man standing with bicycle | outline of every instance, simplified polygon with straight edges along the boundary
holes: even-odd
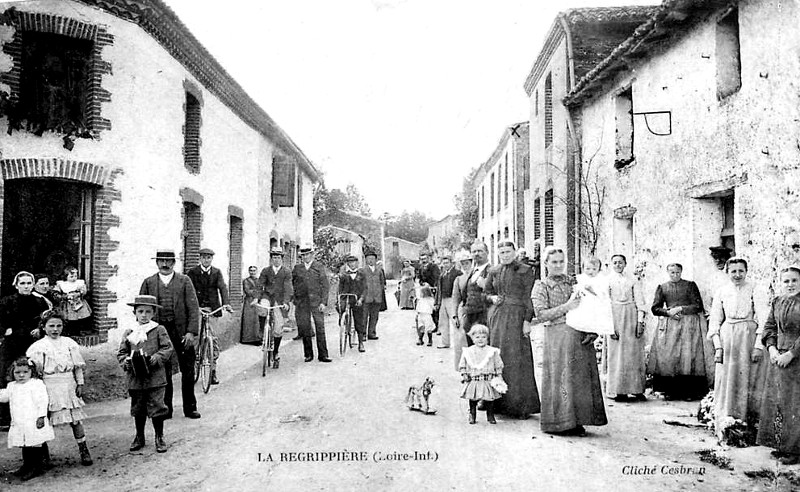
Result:
[[[270,249],[270,266],[261,271],[257,285],[259,294],[258,302],[265,298],[269,300],[272,306],[286,306],[274,311],[274,321],[272,326],[273,334],[273,369],[278,369],[280,358],[278,352],[281,342],[284,327],[289,314],[289,304],[293,297],[292,274],[283,264],[284,250],[278,246]],[[271,328],[265,326],[267,317],[259,316],[259,323],[263,336],[268,336],[263,330]]]
[[[198,419],[202,416],[198,413],[194,389],[195,338],[199,327],[199,306],[194,287],[189,277],[174,271],[176,259],[174,251],[168,250],[157,251],[155,259],[159,271],[143,281],[139,294],[155,296],[157,300],[156,304],[162,306],[153,319],[166,328],[171,340],[181,373],[181,388],[184,414],[187,418]],[[173,411],[172,399],[173,393],[172,375],[173,371],[173,363],[167,363],[166,368],[167,385],[165,392],[165,402],[168,408],[167,418],[171,418]]]
[[[199,250],[200,264],[190,269],[187,274],[194,286],[200,308],[207,308],[214,311],[222,306],[224,311],[229,313],[233,312],[229,299],[228,289],[221,271],[211,265],[215,252],[209,248],[203,248]],[[216,366],[220,351],[218,341],[215,333],[214,326],[217,322],[213,322],[209,319],[209,331],[212,342],[211,381],[212,385],[219,384],[216,374]],[[213,315],[213,320],[222,317],[222,312],[218,312]]]
[[[296,317],[299,334],[302,338],[305,358],[305,362],[310,362],[314,359],[312,337],[315,329],[318,353],[318,361],[323,362],[331,362],[328,353],[325,334],[324,313],[327,304],[329,287],[326,268],[318,261],[314,260],[314,253],[311,246],[305,246],[300,249],[302,261],[295,266],[292,273],[293,288],[295,297]],[[312,330],[312,317],[314,326]]]
[[[366,286],[366,280],[362,271],[358,269],[358,257],[351,255],[346,258],[346,268],[339,276],[338,303],[337,310],[339,314],[340,323],[346,308],[349,305],[352,311],[352,318],[355,329],[358,335],[358,348],[359,352],[365,352],[364,341],[366,335],[365,324],[364,302]]]

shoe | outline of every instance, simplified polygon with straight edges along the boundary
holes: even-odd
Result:
[[[438,344],[437,349],[447,349],[451,347],[448,344],[447,346],[443,345],[439,345]]]
[[[210,384],[213,385],[217,385],[219,384],[219,380],[218,380],[216,375],[216,371],[212,371],[211,376],[211,380]]]
[[[378,340],[379,338],[378,336],[374,335],[370,336],[368,336],[368,340]]]
[[[331,359],[327,357],[321,357],[323,358],[319,358],[320,363],[321,362],[328,363],[332,362],[332,359]]]
[[[563,434],[565,435],[581,437],[586,435],[587,433],[584,427],[580,425],[579,425],[574,428],[566,431]]]
[[[489,424],[495,424],[497,423],[495,417],[493,413],[487,412],[487,420]]]
[[[618,402],[629,402],[630,400],[628,396],[626,395],[615,395],[617,396],[613,397],[613,401]]]
[[[42,466],[43,470],[50,470],[53,466],[51,462],[51,458],[48,445],[46,442],[41,445],[42,461]]]
[[[144,436],[136,435],[134,439],[131,444],[129,449],[131,452],[140,450],[141,449],[145,446],[145,440]]]
[[[89,466],[93,464],[93,461],[90,454],[86,441],[78,443],[80,454],[81,464],[84,466]]]
[[[185,412],[184,414],[186,418],[194,419],[198,419],[201,418],[201,414],[196,410],[194,410],[190,412]]]
[[[22,481],[27,481],[32,479],[43,474],[43,470],[39,467],[29,467],[24,473],[19,476]]]
[[[292,337],[292,340],[300,340],[303,338],[299,335],[297,337],[296,335],[293,339]]]
[[[469,419],[469,424],[476,424],[476,413],[472,412],[470,412]]]
[[[279,364],[280,358],[275,358],[273,361],[273,369],[277,369],[279,368]]]
[[[432,346],[432,341],[428,341],[427,344],[427,346],[430,346],[428,347]]]
[[[309,362],[313,360],[315,358],[312,356],[308,356],[304,358],[305,363],[306,362]]]
[[[364,342],[359,342],[358,347],[358,351],[361,352],[365,352]]]
[[[633,400],[636,401],[647,401],[647,400],[646,396],[642,393],[637,394],[633,395]]]
[[[421,339],[416,342],[417,347],[418,346],[420,346],[424,345],[424,341]]]
[[[155,443],[156,451],[159,453],[163,453],[167,451],[167,446],[163,438],[163,436],[156,436],[155,439]]]
[[[23,465],[19,468],[13,471],[12,474],[15,476],[19,476],[17,477],[24,475],[27,471],[29,467],[28,464],[27,464],[23,462]]]

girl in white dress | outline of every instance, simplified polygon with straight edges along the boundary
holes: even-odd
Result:
[[[468,334],[475,344],[463,349],[459,366],[462,377],[462,387],[461,398],[469,399],[469,424],[475,424],[478,401],[483,401],[487,416],[487,421],[491,424],[496,424],[493,407],[493,401],[501,397],[501,391],[505,392],[507,386],[502,382],[503,364],[500,354],[500,349],[488,345],[489,330],[486,325],[474,324]]]
[[[89,324],[91,314],[91,310],[85,298],[88,291],[85,281],[78,278],[78,271],[76,267],[72,266],[67,266],[64,271],[65,279],[57,281],[54,290],[55,295],[60,296],[61,300],[59,308],[67,325],[65,326],[67,334],[76,335],[90,328]]]

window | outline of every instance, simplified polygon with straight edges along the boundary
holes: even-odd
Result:
[[[490,236],[490,243],[489,262],[493,262],[494,258],[495,240],[495,235],[493,234],[491,235]]]
[[[296,166],[294,160],[279,154],[273,155],[272,176],[272,208],[275,210],[280,207],[290,207],[294,206],[295,195],[296,171]]]
[[[735,221],[734,208],[735,198],[733,194],[731,194],[720,198],[720,206],[722,214],[722,228],[720,236],[722,246],[728,248],[732,254],[736,251],[735,244]]]
[[[537,240],[540,238],[541,234],[541,198],[537,198],[534,202],[534,239]]]
[[[504,186],[504,206],[507,207],[509,199],[509,183],[508,160],[508,155],[507,152],[505,156],[504,173],[505,177]]]
[[[24,117],[35,129],[37,133],[49,130],[64,132],[71,130],[81,133],[88,129],[86,114],[89,88],[89,74],[93,45],[92,41],[55,34],[30,31],[23,31],[22,36],[20,87],[20,103]]]
[[[508,239],[509,237],[509,227],[506,226],[504,229],[503,234],[503,238]]]
[[[552,74],[548,73],[545,82],[544,106],[545,116],[545,127],[544,140],[545,148],[549,148],[552,143],[553,137],[553,106],[552,83]]]
[[[544,221],[545,235],[545,246],[550,246],[554,244],[554,215],[553,204],[554,197],[553,190],[551,189],[545,193],[545,217]]]
[[[523,184],[524,190],[530,190],[530,159],[527,155],[523,157]]]
[[[632,87],[628,87],[617,95],[615,107],[616,135],[616,146],[615,169],[622,169],[633,161],[634,157],[634,137],[633,114]]]
[[[228,274],[231,305],[235,308],[241,307],[242,299],[242,277],[243,261],[242,257],[243,249],[243,218],[230,215],[229,218],[229,270]]]
[[[184,146],[184,161],[185,167],[192,173],[197,175],[200,171],[200,140],[201,106],[200,101],[192,94],[186,91],[185,96]]]
[[[485,219],[485,185],[481,187],[481,188],[480,211],[481,209],[481,219]]]
[[[734,8],[718,21],[716,28],[716,65],[717,87],[717,98],[721,100],[739,91],[741,87],[741,69],[738,9]]]
[[[297,176],[297,213],[298,217],[302,217],[303,211],[303,173],[298,171]]]
[[[490,176],[490,215],[494,217],[495,197],[495,176],[493,172]]]

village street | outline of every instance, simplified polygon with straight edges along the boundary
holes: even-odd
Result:
[[[477,425],[467,424],[467,402],[459,399],[459,377],[453,369],[453,351],[414,345],[413,311],[400,311],[393,304],[380,322],[377,341],[368,341],[366,353],[349,352],[341,359],[335,351],[337,337],[334,316],[327,317],[328,340],[333,363],[303,362],[300,341],[290,341],[282,347],[282,366],[261,378],[258,347],[238,345],[222,353],[219,364],[222,383],[204,396],[197,386],[201,420],[193,421],[179,416],[166,423],[167,454],[156,454],[149,426],[146,449],[132,454],[127,450],[134,432],[127,399],[89,405],[86,432],[96,462],[90,467],[82,467],[69,428],[60,428],[50,446],[54,467],[43,476],[23,484],[9,473],[21,464],[19,448],[0,451],[1,489],[114,491],[173,490],[518,490],[532,488],[548,490],[791,490],[785,476],[775,483],[747,478],[744,471],[777,470],[764,447],[728,451],[732,472],[701,461],[695,452],[715,447],[715,439],[703,429],[664,425],[664,419],[691,423],[698,404],[654,399],[639,404],[607,403],[609,426],[590,428],[586,438],[548,436],[540,431],[537,416],[525,421],[498,419],[497,426],[489,426],[481,414]],[[427,375],[436,380],[432,403],[438,414],[430,416],[408,410],[403,401],[409,385],[421,383]],[[333,460],[319,461],[319,453],[339,453]]]

